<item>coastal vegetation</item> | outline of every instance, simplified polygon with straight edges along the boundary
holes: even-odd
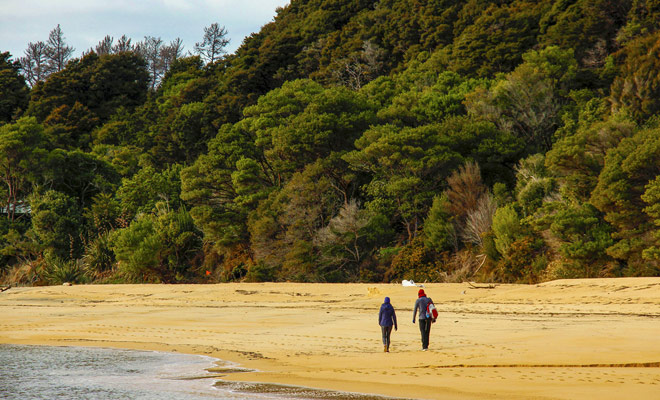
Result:
[[[315,282],[452,281],[471,280],[530,283],[561,278],[635,276],[660,276],[660,8],[652,0],[479,0],[397,1],[293,0],[259,31],[246,38],[234,54],[224,53],[226,30],[214,23],[192,53],[186,53],[180,40],[167,44],[148,36],[141,42],[107,37],[76,59],[58,25],[47,42],[30,43],[23,58],[0,51],[0,254],[0,273],[4,282],[16,284],[147,282],[296,281]]]

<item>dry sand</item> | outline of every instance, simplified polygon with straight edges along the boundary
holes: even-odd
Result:
[[[0,294],[0,343],[25,344],[76,345],[156,350],[208,355],[230,361],[259,372],[221,374],[225,380],[279,383],[409,398],[437,399],[660,399],[660,278],[627,278],[619,279],[554,281],[538,285],[499,285],[493,289],[472,289],[466,284],[427,284],[425,289],[441,312],[431,331],[431,350],[422,353],[418,327],[412,324],[412,310],[418,289],[394,284],[305,284],[125,285],[13,288]],[[392,352],[384,354],[376,315],[384,296],[390,296],[398,314],[399,330],[392,333]]]

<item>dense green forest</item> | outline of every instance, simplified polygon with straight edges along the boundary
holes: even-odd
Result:
[[[156,37],[134,45],[124,36],[117,42],[107,37],[79,58],[71,58],[72,49],[61,46],[55,63],[51,45],[31,43],[24,58],[0,52],[0,217],[0,272],[5,282],[15,284],[146,282],[288,281],[343,282],[400,280],[529,282],[580,277],[660,276],[660,4],[651,0],[357,0],[293,0],[257,33],[246,38],[234,54],[221,54],[200,42],[197,55],[182,55],[180,41],[165,45]],[[59,25],[51,34],[63,38]]]

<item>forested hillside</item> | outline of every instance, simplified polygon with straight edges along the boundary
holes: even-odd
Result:
[[[398,280],[532,282],[561,278],[660,275],[660,4],[650,0],[434,0],[292,0],[269,24],[245,40],[234,54],[181,55],[180,43],[163,44],[153,37],[133,46],[125,36],[116,43],[109,37],[76,59],[62,47],[60,67],[34,55],[39,46],[31,43],[25,57],[0,52],[0,175],[4,184],[0,198],[0,272],[7,283],[286,281],[339,282]]]

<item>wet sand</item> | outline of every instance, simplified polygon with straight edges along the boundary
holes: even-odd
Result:
[[[432,328],[430,351],[422,353],[418,327],[412,324],[412,311],[418,288],[389,284],[306,284],[284,283],[196,285],[104,285],[15,288],[0,293],[0,343],[93,346],[152,350],[209,355],[255,371],[219,367],[215,372],[223,380],[283,384],[418,399],[659,399],[660,391],[660,277],[555,281],[537,285],[498,285],[494,288],[472,288],[467,284],[425,284],[425,290],[439,308],[440,316]],[[393,332],[391,353],[383,353],[376,313],[385,295],[391,298],[399,320],[399,331]]]

